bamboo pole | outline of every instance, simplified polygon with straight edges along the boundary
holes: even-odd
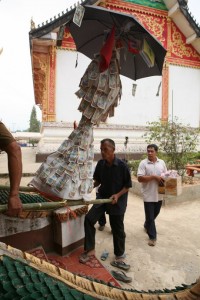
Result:
[[[61,201],[63,202],[51,202],[35,203],[31,203],[23,204],[22,207],[23,210],[33,210],[31,211],[38,210],[52,210],[67,206],[65,201]],[[6,211],[7,209],[7,204],[2,204],[4,205],[0,205],[0,211],[1,213]]]
[[[31,211],[42,210],[55,210],[63,207],[72,206],[83,205],[98,204],[109,203],[113,200],[111,199],[96,199],[88,201],[83,200],[79,199],[81,200],[65,200],[58,202],[51,202],[33,203],[23,204],[23,205],[22,209],[25,210]],[[0,205],[0,213],[7,211],[7,204],[2,204],[4,205]]]
[[[26,192],[37,192],[37,191],[34,187],[26,186],[20,186],[19,189],[19,191]],[[3,190],[10,191],[10,186],[2,185],[0,185],[0,190]]]
[[[67,206],[85,205],[95,204],[99,204],[110,203],[112,202],[112,199],[95,199],[88,201],[82,200],[84,199],[80,200],[68,200],[62,199],[65,201],[67,201]]]
[[[76,200],[66,199],[59,199],[62,201],[53,201],[47,197],[39,193],[34,187],[24,186],[20,186],[19,190],[20,192],[29,193],[34,193],[35,195],[39,195],[42,197],[47,200],[47,202],[35,203],[31,203],[23,204],[23,210],[27,210],[31,211],[38,210],[55,210],[59,208],[70,206],[87,205],[94,204],[98,204],[109,203],[113,201],[110,199],[96,199],[88,201],[86,201],[83,199]],[[2,204],[4,205],[0,205],[0,213],[5,212],[7,209],[7,204]],[[8,191],[10,190],[10,186],[0,185],[0,190],[4,190]]]

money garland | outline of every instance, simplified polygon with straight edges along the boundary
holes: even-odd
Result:
[[[93,125],[99,125],[100,122],[105,122],[107,118],[114,116],[114,110],[118,105],[121,95],[122,87],[120,78],[119,73],[120,68],[119,65],[119,60],[120,50],[114,50],[112,56],[109,68],[105,71],[100,74],[99,67],[101,57],[98,55],[92,60],[81,80],[80,85],[80,89],[75,93],[78,97],[82,99],[78,109]]]
[[[100,73],[99,69],[100,59],[100,55],[96,55],[88,67],[80,81],[79,90],[75,93],[81,100],[78,110],[82,112],[82,117],[77,128],[73,130],[68,139],[63,141],[57,151],[49,155],[44,163],[39,168],[29,185],[34,186],[37,190],[47,194],[61,198],[68,199],[77,200],[81,199],[88,200],[93,188],[93,160],[94,156],[93,137],[93,126],[106,121],[107,117],[114,117],[114,109],[118,104],[121,97],[121,82],[119,74],[119,55],[118,51],[114,50],[109,67],[106,71]]]

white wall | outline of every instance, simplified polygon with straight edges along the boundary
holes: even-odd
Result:
[[[73,51],[69,51],[57,50],[57,58],[56,81],[56,121],[59,122],[63,121],[64,122],[72,122],[75,120],[79,121],[81,117],[81,113],[77,110],[79,105],[80,101],[74,93],[79,89],[79,84],[82,77],[90,61],[91,60],[81,54],[78,54],[78,65],[75,69],[76,59],[76,53]]]
[[[161,108],[162,86],[160,90],[159,96],[156,96],[159,84],[161,81],[161,76],[155,76],[142,79],[135,82],[121,75],[122,85],[122,98],[120,104],[115,110],[115,116],[108,119],[107,123],[118,124],[141,125],[147,125],[147,122],[158,121],[161,117]],[[79,53],[78,56],[78,65],[75,69],[76,59],[76,52],[70,51],[57,50],[56,90],[56,121],[71,122],[75,120],[79,121],[81,117],[81,113],[77,109],[79,105],[80,101],[74,93],[78,90],[80,81],[90,61],[87,57]],[[200,114],[200,70],[173,66],[170,66],[169,99],[169,115],[172,116],[172,89],[173,91],[173,116],[178,116],[180,121],[195,127],[199,126]],[[137,84],[135,98],[132,94],[132,86],[133,82]]]
[[[170,66],[169,72],[170,76],[169,85],[169,111],[170,119],[172,119],[172,111],[173,113],[173,117],[177,116],[182,123],[192,125],[190,126],[196,127],[200,126],[200,69],[195,69],[183,67],[175,66]]]
[[[116,108],[114,117],[108,120],[109,123],[120,124],[143,125],[147,125],[147,122],[151,122],[157,120],[161,117],[161,91],[159,96],[156,96],[157,90],[158,90],[158,86],[161,80],[161,76],[155,76],[147,78],[141,79],[135,82],[121,75],[122,85],[122,98],[119,106]],[[133,83],[137,84],[135,97],[132,94],[132,88]]]

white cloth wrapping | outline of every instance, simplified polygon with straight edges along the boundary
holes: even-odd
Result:
[[[39,218],[31,219],[24,219],[9,217],[3,214],[0,214],[0,237],[3,237],[16,234],[18,233],[25,232],[29,231],[36,230],[43,228],[47,226],[51,223],[51,221],[50,217]]]

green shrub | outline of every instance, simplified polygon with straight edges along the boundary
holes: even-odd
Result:
[[[137,172],[139,164],[141,160],[129,160],[127,164],[128,164],[130,171],[132,175],[137,176]]]

